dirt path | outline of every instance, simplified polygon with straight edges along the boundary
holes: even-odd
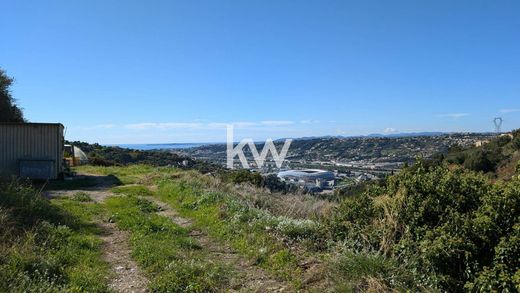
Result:
[[[101,222],[100,225],[106,234],[101,237],[103,244],[103,252],[104,260],[110,264],[115,277],[109,281],[109,288],[115,291],[122,292],[147,292],[147,280],[140,271],[137,265],[130,256],[131,254],[131,250],[128,244],[128,240],[129,236],[128,232],[119,230],[114,223]]]
[[[231,281],[231,285],[230,292],[290,292],[294,291],[290,285],[275,279],[260,268],[256,266],[236,253],[233,249],[214,240],[203,231],[192,229],[192,221],[182,217],[169,205],[154,197],[143,197],[157,205],[160,210],[158,214],[169,218],[178,225],[185,228],[191,229],[190,236],[196,239],[199,243],[209,254],[211,259],[233,267],[235,276]]]
[[[238,254],[231,248],[216,241],[201,230],[192,229],[192,221],[182,217],[169,205],[152,196],[143,197],[159,206],[160,210],[157,214],[169,218],[179,226],[190,229],[189,235],[198,241],[204,250],[208,252],[210,259],[230,266],[234,269],[230,285],[226,292],[293,292],[292,286],[276,279]],[[109,280],[109,287],[116,292],[147,292],[147,280],[131,257],[131,250],[128,244],[129,233],[118,229],[114,223],[98,220],[96,222],[102,229],[103,233],[101,237],[103,244],[103,257],[112,269],[114,277]],[[87,192],[94,202],[102,203],[109,196],[117,196],[108,190],[115,185],[111,183],[113,179],[95,175],[96,185],[82,189],[50,191],[47,195],[51,198],[62,197],[72,197],[79,192]],[[153,191],[156,189],[152,186],[147,186]]]
[[[129,233],[118,229],[115,224],[101,220],[94,221],[103,231],[101,236],[102,244],[103,259],[108,263],[111,268],[114,277],[109,280],[109,288],[117,292],[148,292],[147,287],[148,281],[144,276],[135,262],[131,257],[131,250],[128,243]],[[57,197],[73,197],[76,193],[81,192],[88,193],[95,202],[102,203],[108,197],[114,195],[108,190],[111,186],[101,179],[99,184],[92,188],[88,188],[75,190],[70,190],[50,191],[48,195],[52,198]]]

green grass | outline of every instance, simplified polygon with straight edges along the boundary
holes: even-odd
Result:
[[[98,214],[99,210],[95,204],[78,202],[73,200],[65,199],[56,200],[51,203],[36,193],[33,189],[16,183],[0,186],[0,207],[2,211],[0,219],[2,228],[0,240],[0,292],[20,292],[28,291],[43,292],[108,292],[106,277],[110,275],[106,263],[102,260],[98,227],[92,224],[92,216]]]
[[[303,240],[312,242],[319,229],[315,222],[308,220],[296,220],[282,216],[274,216],[265,210],[258,209],[232,195],[222,192],[209,191],[208,187],[212,184],[211,180],[193,171],[182,171],[172,168],[154,168],[141,165],[125,167],[82,167],[84,172],[108,174],[125,177],[132,176],[134,182],[158,185],[157,196],[162,200],[178,210],[181,215],[188,218],[194,219],[196,227],[205,231],[214,238],[229,244],[241,254],[281,279],[289,281],[297,288],[302,286],[303,273],[298,263],[298,257],[282,242],[278,236],[282,236],[292,241],[298,241]],[[117,193],[138,196],[148,196],[154,193],[140,185],[116,187],[112,190]]]
[[[274,215],[266,209],[258,208],[253,201],[236,194],[218,183],[214,178],[192,171],[182,171],[171,168],[152,168],[145,166],[131,167],[89,167],[92,173],[100,173],[133,178],[133,182],[158,186],[155,193],[143,185],[122,186],[114,188],[113,192],[128,196],[109,199],[107,203],[108,207],[119,226],[132,232],[132,245],[134,256],[152,279],[152,288],[161,291],[203,291],[212,288],[223,288],[227,281],[219,283],[217,280],[223,271],[221,266],[211,267],[201,270],[206,262],[204,254],[188,236],[186,230],[174,225],[164,218],[155,215],[156,207],[145,199],[149,196],[155,196],[177,210],[182,217],[194,219],[194,227],[203,230],[213,238],[233,247],[242,255],[279,278],[288,281],[298,290],[309,290],[304,281],[310,275],[298,264],[308,257],[320,260],[325,263],[319,282],[333,281],[336,291],[375,290],[385,290],[391,288],[407,288],[400,284],[409,277],[397,264],[380,256],[341,252],[341,243],[330,242],[326,243],[323,226],[319,221],[295,219],[280,214]],[[193,279],[200,274],[207,274],[199,279]],[[288,247],[297,245],[298,250],[293,250]],[[193,289],[194,283],[200,286]],[[170,272],[175,268],[176,273]]]
[[[159,169],[167,169],[154,167],[147,165],[133,165],[125,167],[105,167],[85,165],[74,168],[74,171],[80,173],[97,174],[109,176],[110,175],[115,176],[119,179],[122,184],[133,184],[142,182],[147,174],[151,174],[155,173]]]
[[[298,265],[296,256],[287,248],[268,232],[269,226],[276,227],[277,220],[269,217],[265,218],[263,213],[240,202],[223,193],[209,192],[204,191],[196,182],[192,183],[180,180],[176,181],[166,180],[159,184],[158,195],[160,199],[176,208],[182,216],[195,219],[196,226],[208,232],[212,237],[228,243],[248,258],[254,260],[260,266],[272,272],[282,279],[290,281],[297,288],[301,286],[301,270]]]
[[[419,280],[414,280],[412,274],[404,269],[394,260],[377,254],[355,253],[349,251],[345,251],[330,263],[330,269],[332,273],[334,282],[337,290],[345,292],[351,292],[368,291],[372,292],[385,291],[390,291],[390,287],[398,291],[406,291],[405,288],[415,287],[420,289]]]
[[[155,292],[199,292],[218,291],[226,285],[228,281],[227,276],[232,273],[224,265],[208,260],[207,255],[193,238],[188,236],[188,230],[177,225],[167,218],[156,214],[157,207],[147,200],[133,196],[118,196],[106,200],[106,206],[111,215],[111,219],[115,221],[119,228],[131,232],[131,240],[132,256],[145,271],[150,280],[150,289]]]

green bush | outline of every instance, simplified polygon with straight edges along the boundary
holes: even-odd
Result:
[[[336,239],[344,239],[344,243],[351,249],[358,251],[384,252],[386,256],[397,260],[416,274],[416,279],[426,285],[449,291],[459,291],[465,288],[487,288],[498,291],[515,290],[515,286],[520,285],[516,272],[520,269],[517,257],[509,257],[517,252],[517,232],[520,216],[520,180],[514,180],[508,183],[489,183],[484,176],[468,171],[460,170],[452,171],[442,166],[427,168],[420,161],[417,166],[390,178],[385,187],[375,187],[360,197],[346,199],[339,207],[328,225],[329,230]],[[494,282],[492,276],[500,275],[500,283]]]
[[[88,193],[84,192],[78,192],[74,194],[73,199],[73,200],[81,202],[88,202],[92,201],[92,199]]]
[[[512,141],[512,145],[515,150],[520,150],[520,135],[516,136]]]
[[[328,221],[328,229],[332,239],[346,239],[352,232],[357,233],[367,225],[370,223],[375,214],[375,210],[372,198],[371,198],[365,193],[356,197],[349,197],[343,200],[336,209],[332,217]]]
[[[472,153],[470,153],[464,162],[464,167],[471,170],[485,172],[485,173],[494,171],[497,164],[491,161],[489,153],[483,150],[479,150]]]
[[[245,169],[242,169],[238,170],[230,171],[225,175],[223,176],[225,180],[236,184],[249,183],[257,187],[261,187],[263,183],[263,178],[260,173],[254,172],[250,172],[249,170]]]

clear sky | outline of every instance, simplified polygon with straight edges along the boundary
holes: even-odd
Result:
[[[502,115],[505,130],[520,127],[520,1],[463,0],[407,1],[322,1],[268,1],[220,0],[150,1],[81,0],[46,1],[0,0],[0,67],[17,80],[12,90],[30,121],[38,122],[62,122],[67,128],[67,138],[102,143],[149,143],[226,141],[224,123],[234,123],[237,130],[236,137],[267,138],[425,131],[492,131],[492,118]]]

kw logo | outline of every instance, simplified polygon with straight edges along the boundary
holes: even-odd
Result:
[[[234,158],[238,156],[243,168],[249,169],[249,165],[246,157],[243,151],[244,146],[248,145],[258,168],[262,168],[265,163],[268,154],[270,151],[277,167],[281,168],[290,146],[292,142],[292,139],[286,139],[280,153],[278,153],[272,139],[267,139],[261,153],[259,153],[253,140],[249,138],[241,140],[238,145],[234,148],[234,130],[233,125],[227,125],[227,168],[234,169]]]

